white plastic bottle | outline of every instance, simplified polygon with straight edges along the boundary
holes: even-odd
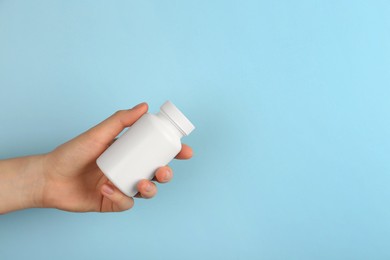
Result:
[[[153,114],[146,113],[130,127],[126,131],[123,135],[118,138],[97,160],[97,164],[109,180],[120,190],[129,197],[134,196],[138,191],[136,187],[137,183],[142,179],[153,179],[156,170],[160,167],[166,165],[181,151],[181,138],[191,133],[195,127],[183,114],[178,108],[169,101],[161,105],[160,112]]]

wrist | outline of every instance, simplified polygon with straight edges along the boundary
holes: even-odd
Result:
[[[26,166],[24,172],[25,179],[23,185],[25,188],[26,192],[23,194],[24,198],[25,208],[39,208],[44,206],[43,203],[44,189],[46,184],[45,175],[46,175],[45,166],[46,154],[42,154],[40,155],[35,155],[26,157]]]
[[[4,160],[0,161],[0,213],[6,213],[12,211],[29,208],[43,207],[43,194],[45,183],[45,159],[46,155],[32,155],[34,156],[29,156]]]

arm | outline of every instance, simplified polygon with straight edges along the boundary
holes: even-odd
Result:
[[[143,103],[131,109],[119,111],[99,124],[71,140],[59,146],[54,150],[46,154],[4,160],[0,161],[0,214],[16,210],[35,207],[47,207],[76,212],[96,211],[101,212],[115,212],[130,209],[134,203],[134,199],[126,196],[114,186],[110,182],[96,165],[96,159],[115,139],[118,134],[125,128],[130,126],[148,111],[148,105]],[[142,180],[137,185],[139,192],[135,197],[144,198],[151,198],[158,192],[154,181]],[[173,175],[172,170],[168,165],[158,169],[153,180],[162,183],[170,181]],[[175,158],[180,159],[188,159],[193,155],[190,147],[183,144],[181,152]]]

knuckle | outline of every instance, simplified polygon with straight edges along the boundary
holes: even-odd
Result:
[[[117,110],[114,114],[114,116],[120,116],[126,111],[124,110]]]

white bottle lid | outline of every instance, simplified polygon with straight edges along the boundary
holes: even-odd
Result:
[[[195,127],[189,120],[172,102],[168,101],[166,101],[160,108],[161,111],[168,116],[171,121],[178,127],[185,136],[190,134],[195,128]]]

